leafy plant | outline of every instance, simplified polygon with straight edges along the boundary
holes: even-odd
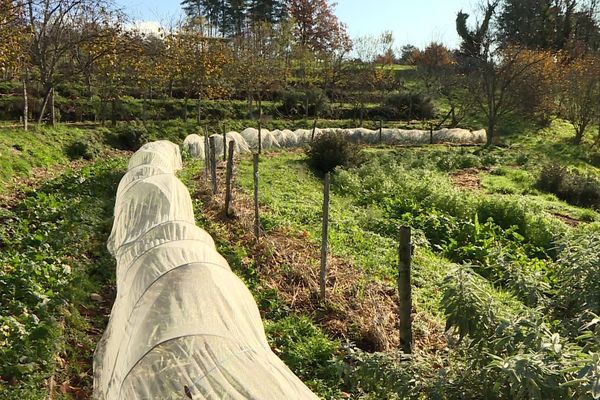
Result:
[[[146,127],[143,123],[136,121],[132,121],[123,124],[118,127],[112,139],[112,146],[124,150],[136,151],[141,146],[149,141],[149,133]]]
[[[396,93],[388,96],[385,100],[384,107],[390,110],[393,115],[390,116],[393,117],[404,119],[432,119],[435,115],[435,107],[432,99],[420,93]]]
[[[337,167],[347,167],[355,164],[359,162],[359,150],[357,146],[351,143],[341,134],[329,132],[320,136],[310,143],[307,153],[311,166],[318,171],[325,173],[333,171]]]

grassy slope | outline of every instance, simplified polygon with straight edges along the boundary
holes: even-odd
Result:
[[[261,200],[270,210],[261,220],[266,229],[285,226],[308,233],[308,239],[316,242],[320,240],[322,196],[322,182],[307,168],[304,155],[295,153],[290,154],[280,153],[272,157],[264,158],[261,164]],[[397,243],[392,236],[382,235],[375,225],[379,224],[382,217],[381,211],[375,207],[362,207],[356,204],[351,196],[338,195],[334,193],[331,199],[330,212],[331,229],[330,244],[332,254],[347,259],[374,279],[381,280],[393,287],[397,260]],[[416,254],[414,279],[416,287],[414,295],[418,311],[424,310],[438,316],[440,295],[438,290],[449,262],[436,256],[426,249],[419,249]],[[251,162],[247,159],[242,162],[240,172],[240,183],[245,190],[251,190],[252,185]]]
[[[0,263],[3,267],[0,275],[0,399],[46,399],[52,386],[54,398],[88,398],[91,394],[91,360],[93,351],[106,322],[108,300],[99,302],[90,300],[90,293],[101,293],[106,299],[106,290],[113,286],[113,261],[105,248],[111,221],[115,189],[125,166],[124,159],[105,156],[95,162],[72,164],[64,151],[73,141],[95,134],[96,127],[59,125],[55,128],[45,127],[28,131],[7,127],[0,128],[0,194],[4,194],[0,210]],[[99,142],[102,151],[110,149]]]
[[[538,192],[533,185],[543,163],[554,161],[597,175],[600,170],[590,162],[591,153],[586,147],[576,148],[567,143],[571,133],[564,124],[556,123],[542,131],[530,131],[518,138],[514,136],[508,138],[509,148],[498,148],[482,152],[478,149],[446,148],[442,146],[402,150],[374,149],[369,150],[376,158],[387,154],[397,158],[401,164],[413,166],[417,175],[420,168],[433,168],[426,164],[434,158],[442,168],[441,176],[450,181],[448,173],[468,167],[489,167],[494,172],[481,172],[482,190],[475,194],[463,193],[470,198],[480,198],[484,205],[487,201],[524,204],[528,214],[548,220],[541,226],[559,236],[567,228],[555,214],[564,214],[585,222],[599,221],[599,214],[593,210],[572,206],[558,200],[555,196]],[[340,189],[334,178],[334,192],[331,205],[331,250],[333,254],[349,260],[367,272],[371,279],[382,280],[393,286],[396,251],[393,229],[388,229],[384,212],[376,205],[357,202],[359,197]],[[261,160],[261,202],[269,209],[262,217],[262,222],[267,229],[287,227],[294,231],[304,231],[309,240],[318,242],[320,236],[321,182],[307,167],[302,154],[281,152],[268,155]],[[445,274],[450,271],[451,263],[443,257],[417,244],[414,273],[416,312],[424,312],[441,322],[442,313],[440,288]],[[252,186],[251,162],[244,158],[240,170],[240,184],[248,192]],[[512,292],[499,289],[496,297],[515,310],[524,308]]]
[[[70,171],[29,193],[9,210],[5,211],[0,237],[1,244],[0,263],[4,266],[0,273],[0,333],[0,358],[3,362],[0,368],[0,399],[46,399],[50,387],[54,386],[54,398],[87,398],[90,394],[92,378],[91,361],[93,351],[106,322],[106,304],[91,300],[90,293],[100,293],[104,296],[107,289],[114,285],[114,262],[104,247],[110,230],[115,189],[126,164],[122,158],[100,161],[76,171]]]
[[[20,129],[10,128],[0,128],[0,193],[6,191],[6,185],[11,179],[30,175],[34,168],[47,168],[57,164],[66,164],[69,160],[63,152],[63,148],[76,139],[86,134],[85,130],[62,126],[54,129],[48,128],[36,129],[26,132]]]

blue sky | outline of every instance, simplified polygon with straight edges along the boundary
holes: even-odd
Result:
[[[336,14],[340,20],[346,24],[352,37],[368,34],[378,34],[385,30],[391,30],[394,34],[396,46],[409,43],[422,47],[433,40],[442,42],[452,47],[457,46],[458,42],[454,24],[456,13],[462,9],[468,12],[474,9],[475,1],[471,0],[337,0]],[[138,21],[166,21],[179,15],[181,11],[179,1],[141,0],[116,0],[117,5],[121,7],[134,19]]]

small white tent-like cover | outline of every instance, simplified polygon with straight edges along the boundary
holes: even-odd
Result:
[[[325,133],[336,133],[342,135],[351,143],[364,144],[409,145],[420,145],[434,143],[445,143],[478,144],[486,142],[486,130],[471,131],[464,129],[443,129],[434,131],[418,130],[393,129],[371,130],[363,128],[352,128],[348,129],[336,128],[315,129],[314,135],[312,129],[298,129],[294,131],[286,130],[277,130],[269,131],[263,128],[261,132],[261,144],[263,149],[284,147],[285,148],[301,147],[308,144],[314,139]],[[245,128],[240,134],[251,149],[258,149],[258,130],[254,128]]]
[[[270,349],[257,306],[251,294],[240,279],[231,271],[227,262],[216,250],[214,242],[208,233],[196,226],[189,192],[173,173],[181,167],[181,157],[177,146],[165,141],[148,144],[132,156],[128,171],[120,182],[116,199],[113,229],[107,246],[117,261],[117,294],[108,325],[94,355],[94,398],[104,400],[128,399],[313,399],[317,398]]]
[[[200,159],[204,159],[205,155],[204,142],[203,138],[197,134],[189,134],[185,139],[182,146],[184,150],[188,152],[191,158]]]

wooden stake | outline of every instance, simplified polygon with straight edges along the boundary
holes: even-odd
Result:
[[[215,141],[216,137],[213,136],[209,138],[210,146],[210,160],[211,174],[212,192],[214,196],[217,192],[217,183],[216,162],[216,158]]]
[[[259,107],[259,111],[258,126],[258,154],[262,154],[262,100],[260,96],[259,99],[258,103]]]
[[[258,242],[260,233],[259,206],[258,200],[259,198],[259,186],[258,188],[259,180],[259,154],[254,152],[253,157],[253,170],[254,192],[254,229],[255,237]]]
[[[223,139],[223,161],[226,161],[227,159],[227,148],[226,143],[227,145],[226,133],[224,125],[223,127],[223,133],[222,131]]]
[[[26,132],[28,129],[28,104],[27,83],[27,73],[26,71],[25,75],[22,80],[22,84],[23,104],[23,128]]]
[[[259,118],[258,125],[258,154],[261,154],[262,150],[262,134],[261,121]]]
[[[205,167],[205,174],[207,178],[208,178],[210,171],[210,152],[209,141],[208,126],[204,126],[204,139]]]
[[[317,123],[317,119],[316,117],[313,123],[312,131],[311,136],[311,141],[313,141],[315,136],[315,134]]]
[[[325,174],[324,185],[323,208],[322,231],[321,260],[320,273],[320,296],[321,300],[325,300],[326,294],[327,268],[328,240],[329,207],[330,187],[330,174],[329,172]]]
[[[225,213],[227,217],[231,217],[233,215],[233,211],[231,206],[232,196],[232,183],[233,169],[234,149],[235,141],[231,141],[229,142],[226,175],[226,182],[225,205]]]
[[[430,127],[430,144],[433,144],[433,124],[431,124]]]
[[[408,354],[412,353],[412,322],[411,318],[412,308],[411,275],[411,259],[412,255],[411,232],[410,227],[404,226],[400,228],[399,241],[398,283],[399,303],[399,319],[400,347],[403,352]]]
[[[382,143],[382,120],[379,120],[379,143]]]

